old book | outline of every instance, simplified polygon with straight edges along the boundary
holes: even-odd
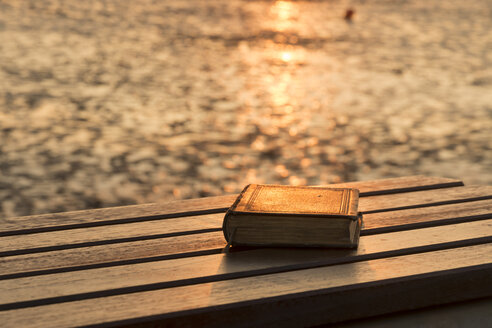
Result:
[[[230,209],[226,213],[223,223],[223,231],[228,245],[259,246],[286,246],[327,247],[357,247],[362,223],[362,217],[358,212],[358,203],[359,193],[357,189],[268,185],[251,184],[246,186]]]

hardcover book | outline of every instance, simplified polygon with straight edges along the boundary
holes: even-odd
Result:
[[[362,217],[358,212],[359,191],[357,189],[270,185],[250,184],[244,188],[230,209],[226,213],[223,223],[223,229],[224,235],[229,245],[256,246],[344,247],[353,248],[357,247],[362,223]]]

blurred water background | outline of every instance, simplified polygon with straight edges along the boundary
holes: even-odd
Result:
[[[492,1],[431,0],[347,1],[137,0],[0,0],[0,216],[4,217],[198,197],[236,192],[249,182],[312,185],[420,174],[460,178],[467,184],[492,184]],[[343,18],[348,7],[356,11],[351,22]]]

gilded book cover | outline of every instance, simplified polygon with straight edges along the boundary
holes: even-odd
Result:
[[[233,205],[226,214],[223,224],[224,236],[230,245],[267,246],[301,246],[324,247],[357,247],[362,220],[358,210],[358,200],[359,194],[358,189],[268,185],[251,184],[245,187]]]

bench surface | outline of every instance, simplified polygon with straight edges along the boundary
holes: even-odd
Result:
[[[230,195],[157,204],[150,204],[13,218],[0,219],[0,321],[2,327],[67,327],[160,326],[307,326],[336,323],[440,305],[455,306],[457,302],[490,301],[492,296],[492,186],[464,186],[461,181],[444,178],[415,176],[391,179],[339,184],[333,186],[358,188],[361,194],[359,209],[364,213],[364,223],[359,246],[357,250],[274,248],[235,248],[231,253],[223,253],[225,242],[221,229],[224,213],[237,196]],[[492,321],[491,314],[480,319]]]

